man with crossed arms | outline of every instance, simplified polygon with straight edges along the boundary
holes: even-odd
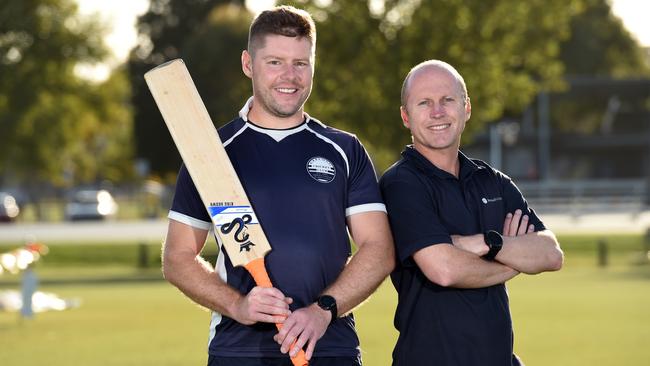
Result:
[[[399,295],[394,324],[400,333],[393,354],[393,366],[443,365],[456,366],[500,366],[521,364],[513,350],[513,333],[505,282],[521,273],[533,274],[561,269],[563,254],[555,237],[542,223],[510,178],[481,161],[469,158],[459,151],[461,134],[471,114],[471,105],[463,78],[452,66],[441,61],[433,60],[416,65],[408,74],[402,88],[401,116],[404,125],[411,131],[413,143],[404,150],[402,158],[382,176],[380,183],[396,245],[397,267],[390,277]]]

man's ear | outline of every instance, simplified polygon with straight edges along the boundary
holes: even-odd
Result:
[[[248,51],[245,49],[242,53],[241,58],[242,69],[244,73],[247,77],[252,78],[253,73],[252,64],[252,57]]]
[[[403,124],[406,128],[410,129],[410,126],[408,113],[405,107],[404,106],[400,106],[400,113],[403,123]]]
[[[467,118],[467,120],[469,120],[471,116],[471,104],[469,96],[468,96],[466,100],[465,107]]]

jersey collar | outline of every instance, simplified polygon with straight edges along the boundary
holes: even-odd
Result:
[[[265,128],[258,125],[248,119],[248,114],[252,105],[253,97],[251,96],[240,110],[239,113],[240,118],[246,123],[246,127],[258,132],[265,134],[272,138],[277,142],[279,142],[285,138],[289,136],[299,132],[307,128],[307,124],[312,120],[310,116],[305,112],[303,112],[304,118],[303,122],[299,125],[288,129],[275,129]]]
[[[439,168],[433,164],[425,157],[412,146],[414,145],[407,145],[405,149],[402,153],[402,156],[405,160],[410,161],[420,170],[424,173],[430,176],[434,176],[443,179],[456,179],[455,176]],[[460,170],[459,177],[461,180],[467,178],[482,168],[471,160],[465,154],[458,150],[458,157],[460,164]]]
[[[304,130],[307,128],[307,122],[303,121],[300,125],[287,129],[271,129],[262,127],[255,124],[251,121],[246,122],[247,127],[253,130],[263,134],[267,135],[272,138],[277,142],[279,142],[285,138],[291,135],[295,134]]]
[[[248,114],[250,111],[253,101],[254,97],[252,96],[251,95],[239,112],[240,119],[241,117],[245,122],[249,122],[248,118]],[[303,111],[303,112],[305,123],[307,123],[312,119],[307,113]]]

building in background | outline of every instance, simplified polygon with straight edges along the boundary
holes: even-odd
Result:
[[[519,181],[527,197],[562,211],[568,204],[572,209],[587,208],[639,210],[650,205],[650,79],[575,78],[567,80],[568,90],[555,93],[540,93],[523,115],[517,118],[508,118],[495,122],[464,149],[471,155],[480,157]]]

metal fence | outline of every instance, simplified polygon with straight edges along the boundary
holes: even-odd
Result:
[[[600,212],[612,213],[617,212],[639,213],[647,209],[649,193],[648,182],[642,179],[627,179],[609,180],[582,180],[560,181],[555,180],[535,182],[520,182],[518,186],[533,208],[540,212],[555,213],[563,213],[577,215]]]

